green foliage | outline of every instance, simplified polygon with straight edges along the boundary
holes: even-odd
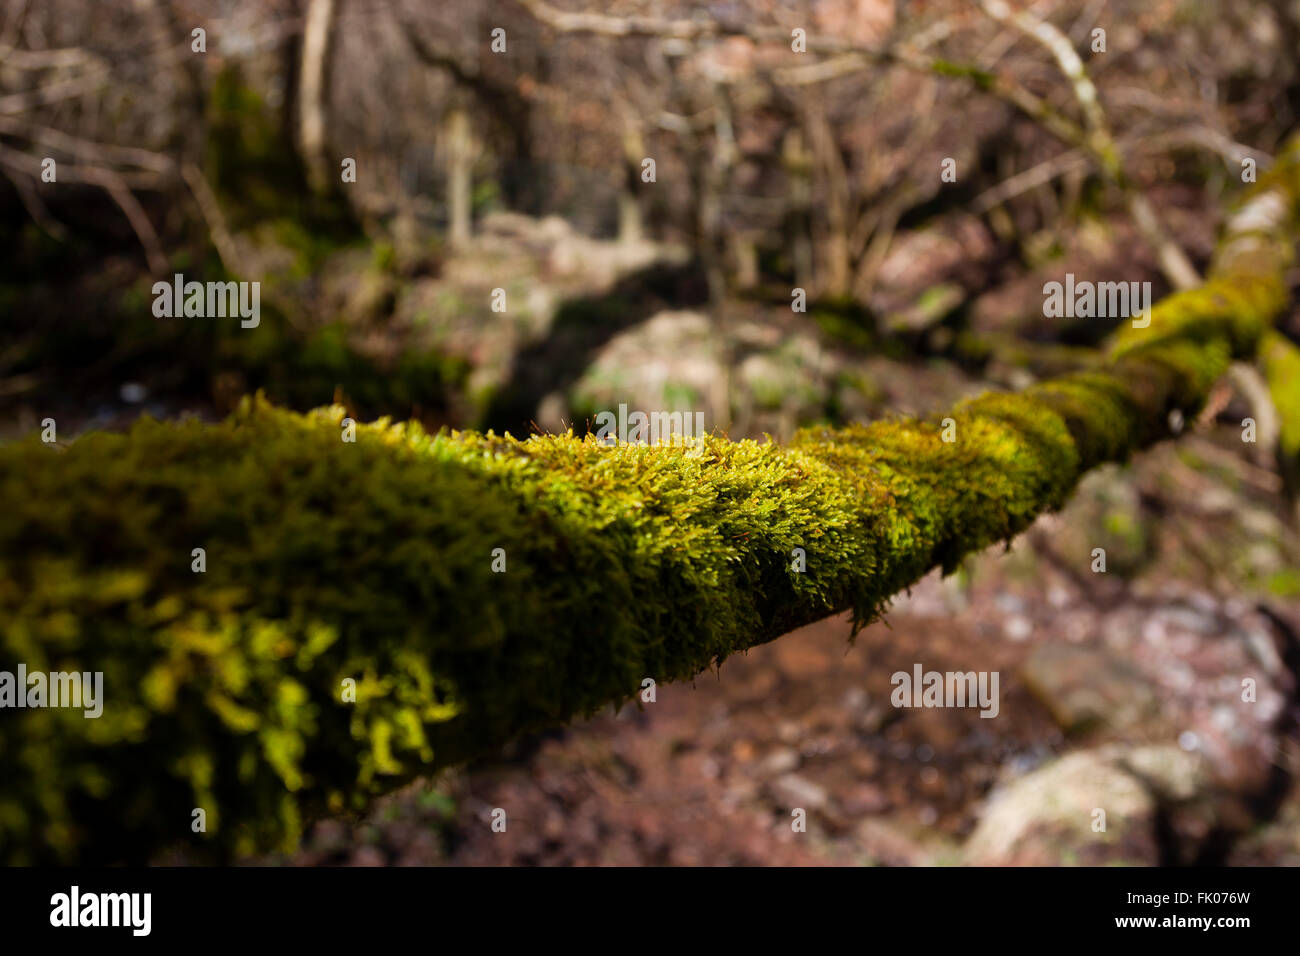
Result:
[[[821,300],[811,304],[809,315],[821,331],[830,339],[864,351],[873,351],[879,344],[880,339],[875,318],[864,306],[850,298]]]
[[[256,399],[221,424],[139,422],[128,434],[91,434],[57,450],[30,438],[0,452],[0,666],[104,672],[104,716],[59,709],[11,710],[0,723],[0,844],[7,862],[134,860],[179,843],[227,856],[294,843],[311,815],[357,809],[416,774],[492,750],[514,737],[630,698],[646,676],[661,682],[690,678],[731,655],[839,610],[852,609],[858,625],[878,617],[891,596],[937,565],[953,571],[965,555],[1011,537],[1066,500],[1085,470],[1168,436],[1170,411],[1192,415],[1233,354],[1246,354],[1281,304],[1278,278],[1251,265],[1246,275],[1219,272],[1205,288],[1157,305],[1146,336],[1124,342],[1113,362],[1015,394],[986,394],[953,410],[954,442],[939,424],[908,420],[804,430],[788,445],[707,437],[693,447],[608,447],[568,434],[517,439],[472,433],[426,434],[416,423],[359,425],[354,443],[341,441],[341,408],[296,415]],[[1271,261],[1289,262],[1290,238],[1279,223]],[[190,833],[191,810],[206,809],[208,833]],[[206,549],[207,572],[190,570],[195,547]],[[356,680],[356,703],[342,701],[342,681]],[[795,547],[806,550],[806,572],[791,568]],[[491,569],[496,547],[507,555],[505,574]]]
[[[277,239],[303,257],[305,270],[312,271],[332,249],[360,238],[360,231],[338,186],[324,196],[314,195],[307,184],[307,176],[283,117],[267,107],[255,91],[245,85],[238,69],[232,65],[218,73],[208,100],[208,135],[203,165],[233,230],[243,230],[261,223],[271,223]]]
[[[397,275],[397,256],[395,248],[390,241],[379,241],[374,244],[372,255],[372,268],[383,275]]]
[[[392,363],[382,364],[356,351],[349,341],[346,327],[337,323],[320,328],[303,339],[287,334],[269,332],[263,341],[251,336],[236,339],[230,344],[245,346],[239,367],[249,375],[273,383],[267,388],[276,400],[301,408],[328,401],[337,387],[355,407],[371,412],[393,409],[442,409],[449,393],[464,383],[469,367],[464,360],[426,349],[403,351]],[[259,354],[260,341],[268,351]]]

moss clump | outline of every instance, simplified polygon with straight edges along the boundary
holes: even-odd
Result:
[[[1042,512],[1061,507],[1087,468],[1121,459],[1168,434],[1171,411],[1192,415],[1234,352],[1254,344],[1247,330],[1271,321],[1277,276],[1219,272],[1200,295],[1179,295],[1156,307],[1148,340],[1128,341],[1111,363],[1014,394],[989,394],[957,406],[946,423],[903,421],[801,431],[788,446],[708,437],[691,447],[607,447],[569,434],[517,439],[472,433],[428,434],[414,423],[364,425],[345,443],[338,407],[300,415],[251,400],[222,425],[141,421],[126,435],[92,434],[56,451],[33,438],[0,448],[0,611],[0,663],[36,671],[103,671],[103,717],[56,709],[10,710],[0,724],[0,840],[7,862],[135,860],[174,844],[193,844],[224,856],[293,843],[311,815],[355,809],[416,774],[493,749],[513,737],[631,697],[643,678],[686,679],[734,653],[839,610],[852,609],[859,624],[877,617],[892,595],[938,565],[951,571],[965,555],[1018,534]],[[195,807],[207,810],[207,834],[189,830]],[[1290,247],[1289,223],[1277,222],[1275,244]],[[192,571],[193,548],[206,549],[206,572]],[[356,681],[355,703],[340,693],[347,679]],[[795,548],[805,550],[806,569],[795,570]]]
[[[1300,498],[1300,349],[1288,339],[1277,333],[1270,333],[1261,343],[1260,356],[1271,397],[1279,419],[1279,430],[1277,451],[1278,465],[1289,495],[1294,499]]]

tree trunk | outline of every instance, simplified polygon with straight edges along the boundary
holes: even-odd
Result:
[[[811,222],[811,168],[812,160],[805,146],[802,134],[796,129],[787,134],[783,144],[782,161],[790,183],[790,209],[786,219],[787,236],[796,286],[808,290],[813,282],[813,261],[810,230]]]
[[[305,21],[300,69],[299,110],[299,146],[312,190],[319,193],[329,188],[331,174],[331,158],[328,151],[328,100],[334,29],[338,11],[338,0],[310,0]]]
[[[448,157],[448,178],[449,242],[454,246],[464,246],[472,236],[472,178],[473,144],[471,127],[468,114],[461,105],[452,108],[447,121]]]
[[[619,196],[619,211],[618,234],[619,241],[628,244],[639,242],[643,235],[641,200],[641,164],[645,156],[644,142],[639,129],[632,120],[625,122],[623,145],[625,168],[624,187]]]

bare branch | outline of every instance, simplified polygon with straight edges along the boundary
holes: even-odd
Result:
[[[1146,197],[1138,193],[1124,175],[1120,154],[1107,124],[1097,92],[1069,38],[1055,26],[1026,10],[1012,11],[1004,0],[981,0],[981,7],[995,20],[1008,24],[1047,49],[1070,84],[1085,121],[1087,135],[1082,143],[1092,155],[1106,179],[1122,190],[1131,215],[1138,229],[1155,252],[1161,271],[1175,288],[1186,289],[1201,285],[1201,277],[1183,250],[1165,228],[1154,208]]]
[[[167,259],[157,235],[143,208],[124,181],[122,176],[110,170],[90,168],[82,173],[89,182],[98,182],[121,209],[140,241],[146,255],[150,269],[156,274],[160,275],[167,271]]]
[[[1073,171],[1090,166],[1090,160],[1081,149],[1076,148],[1060,154],[1008,178],[997,185],[988,189],[976,196],[972,203],[972,211],[980,215],[997,205]]]
[[[232,235],[228,228],[217,198],[199,169],[193,163],[184,163],[181,168],[181,173],[190,189],[207,224],[215,247],[227,270],[236,275],[246,274],[241,257]]]
[[[127,176],[110,169],[90,166],[66,166],[60,167],[60,174],[68,180],[98,185],[105,190],[123,212],[142,245],[151,269],[160,274],[166,271],[167,261],[157,234],[140,204],[131,191]],[[0,163],[34,178],[39,176],[41,165],[34,157],[0,144]]]
[[[33,142],[43,144],[73,156],[94,161],[110,159],[148,169],[165,176],[175,173],[175,163],[167,156],[149,150],[88,141],[51,128],[38,126],[33,123],[13,117],[0,116],[0,132],[23,137]]]
[[[31,178],[7,167],[1,170],[15,187],[24,206],[34,221],[50,235],[59,240],[67,239],[67,230],[52,216],[32,184]]]

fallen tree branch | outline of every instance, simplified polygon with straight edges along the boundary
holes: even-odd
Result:
[[[1293,520],[1300,526],[1300,348],[1279,333],[1272,332],[1261,341],[1260,357],[1272,404],[1278,420],[1274,451],[1286,494],[1291,502]]]

